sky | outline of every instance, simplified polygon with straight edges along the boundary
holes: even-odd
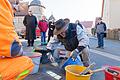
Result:
[[[52,13],[56,19],[64,18],[68,18],[73,22],[75,22],[76,19],[77,21],[77,19],[81,21],[94,20],[96,19],[94,18],[101,16],[102,4],[102,0],[40,0],[43,6],[44,5],[46,7],[45,12],[46,17],[47,15],[47,19]],[[29,0],[28,0],[26,1],[31,1]]]

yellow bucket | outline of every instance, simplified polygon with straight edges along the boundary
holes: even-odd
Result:
[[[84,75],[79,75],[79,73],[86,69],[86,67],[77,65],[69,65],[65,67],[66,73],[66,80],[90,80],[90,78],[92,74]]]

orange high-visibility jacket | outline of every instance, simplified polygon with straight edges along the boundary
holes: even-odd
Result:
[[[31,59],[25,56],[21,56],[20,52],[22,52],[21,43],[20,44],[19,39],[14,29],[13,22],[13,15],[12,8],[9,2],[7,1],[9,0],[0,0],[0,80],[21,80],[27,76],[32,70],[34,66],[34,64],[33,64]],[[9,57],[13,57],[15,58],[1,58],[1,56]],[[19,56],[21,57],[15,57],[18,56]],[[22,72],[22,76],[21,74]]]
[[[12,8],[8,0],[0,0],[0,56],[13,57],[18,56],[16,55],[20,55],[21,47],[21,42],[20,44],[16,31],[15,33],[15,29],[13,23],[13,13]]]

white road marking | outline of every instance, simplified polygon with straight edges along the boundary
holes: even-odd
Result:
[[[97,50],[90,49],[90,52],[103,56],[117,61],[120,61],[120,57],[106,52],[102,52]]]
[[[59,75],[51,71],[46,71],[47,75],[48,73],[49,75],[57,80],[60,80],[62,77]]]
[[[28,41],[25,39],[20,39],[21,42]],[[34,40],[36,41],[40,41],[42,39],[38,38],[36,39]]]
[[[20,39],[21,42],[26,41],[28,40],[22,39]]]

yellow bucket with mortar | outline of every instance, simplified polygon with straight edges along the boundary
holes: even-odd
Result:
[[[66,80],[90,80],[90,78],[92,74],[83,75],[79,75],[80,73],[81,72],[86,69],[86,67],[77,65],[69,65],[65,67],[66,73]]]

